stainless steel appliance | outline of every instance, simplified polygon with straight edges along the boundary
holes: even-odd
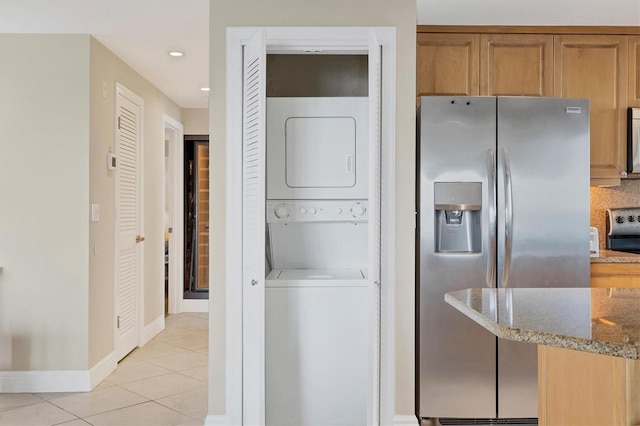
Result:
[[[589,152],[589,105],[587,100],[516,97],[422,97],[418,111],[418,180],[417,279],[417,307],[416,408],[418,418],[437,418],[441,424],[535,424],[537,420],[537,354],[535,345],[500,340],[447,305],[443,299],[446,292],[472,287],[558,287],[589,286]]]
[[[631,207],[627,208],[608,209],[605,211],[606,217],[606,248],[612,250],[628,252],[640,254],[640,207]]]

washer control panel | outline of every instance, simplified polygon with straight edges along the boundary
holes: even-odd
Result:
[[[364,222],[368,220],[368,200],[268,200],[266,205],[267,219],[267,223],[288,222],[333,222],[337,221]]]

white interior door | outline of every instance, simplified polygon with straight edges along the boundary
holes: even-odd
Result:
[[[259,425],[265,423],[265,201],[265,157],[266,135],[265,121],[266,117],[266,47],[264,31],[260,30],[244,47],[243,56],[243,77],[242,192],[243,196],[242,217],[242,243],[243,257],[242,276],[243,318],[243,357],[243,425]]]
[[[165,189],[167,200],[169,221],[168,226],[169,235],[168,252],[168,313],[175,314],[182,312],[183,282],[184,273],[183,232],[182,226],[177,225],[183,223],[183,177],[181,171],[183,167],[184,133],[182,124],[167,115],[163,115],[165,140],[168,145],[166,155],[169,164],[165,181]]]
[[[379,424],[379,410],[380,380],[379,376],[380,358],[380,326],[381,318],[380,314],[381,274],[381,46],[372,28],[369,37],[368,68],[369,132],[369,224],[369,247],[368,274],[370,282],[370,330],[371,341],[369,361],[370,380],[368,404],[368,424],[372,425]]]
[[[144,239],[140,236],[140,192],[139,169],[141,134],[141,118],[142,100],[119,85],[116,97],[116,141],[115,152],[117,160],[117,167],[115,173],[116,222],[115,255],[115,278],[116,350],[117,360],[121,359],[137,346],[139,341],[138,294],[141,277],[141,247],[139,243]]]

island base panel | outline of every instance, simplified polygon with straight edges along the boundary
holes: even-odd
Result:
[[[640,423],[640,361],[547,346],[538,345],[538,380],[539,422],[540,426],[589,425],[636,425]]]

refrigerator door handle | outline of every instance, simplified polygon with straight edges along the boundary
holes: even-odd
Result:
[[[496,173],[495,154],[493,149],[488,149],[486,158],[487,162],[488,188],[489,201],[488,204],[488,221],[489,225],[488,236],[488,255],[485,273],[487,287],[494,288],[495,285],[496,259],[497,246],[496,241],[496,193],[497,189],[496,184]]]
[[[505,219],[505,247],[503,273],[501,287],[506,288],[508,284],[512,251],[513,229],[513,210],[512,187],[512,177],[508,155],[506,148],[502,148],[502,159],[504,178]]]

